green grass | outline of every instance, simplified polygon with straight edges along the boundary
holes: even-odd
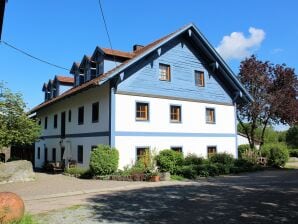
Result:
[[[171,175],[171,180],[181,181],[185,180],[185,178],[181,176],[177,175]]]
[[[23,218],[21,219],[23,220],[18,221],[14,221],[9,224],[38,224],[37,220],[34,219],[32,215],[28,214],[25,214]]]

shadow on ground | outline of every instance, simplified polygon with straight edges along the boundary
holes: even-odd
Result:
[[[98,195],[89,199],[94,216],[93,218],[99,222],[124,223],[297,223],[298,215],[298,172],[294,171],[289,177],[296,177],[295,181],[283,177],[283,173],[278,175],[270,174],[252,178],[245,176],[242,177],[220,178],[210,182],[197,182],[192,185],[159,187],[155,188],[148,188],[128,191],[106,195]]]

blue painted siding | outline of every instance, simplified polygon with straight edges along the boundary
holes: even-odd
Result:
[[[114,63],[116,62],[109,60],[107,60],[105,58],[104,63],[104,73],[105,73],[116,67],[116,66],[117,63],[117,65],[119,65],[119,61],[118,63],[117,61],[116,64]]]
[[[120,83],[117,88],[118,91],[155,95],[184,98],[187,99],[218,102],[232,104],[232,99],[220,84],[214,78],[212,74],[207,71],[198,57],[194,55],[192,50],[181,40],[171,41],[167,46],[162,47],[160,56],[155,53],[143,60],[140,64],[128,69],[124,73],[124,81]],[[168,64],[171,66],[171,81],[159,81],[159,63]],[[204,71],[205,77],[205,87],[199,87],[195,85],[194,70]]]

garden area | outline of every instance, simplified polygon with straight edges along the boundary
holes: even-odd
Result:
[[[222,175],[235,174],[243,172],[250,172],[260,170],[269,167],[281,168],[284,167],[289,158],[289,151],[285,144],[279,144],[266,144],[260,150],[256,149],[250,149],[248,145],[240,145],[238,149],[238,154],[239,158],[235,159],[232,155],[225,153],[216,153],[207,158],[200,157],[195,154],[189,154],[184,157],[183,153],[168,149],[161,150],[158,154],[154,151],[146,150],[138,159],[134,165],[127,166],[122,169],[118,169],[119,155],[118,150],[107,145],[99,145],[91,154],[90,165],[89,169],[74,167],[65,170],[64,174],[81,178],[90,178],[104,180],[133,181],[145,181],[174,180],[195,179],[205,177],[212,177]],[[297,150],[290,150],[290,154],[296,156]]]

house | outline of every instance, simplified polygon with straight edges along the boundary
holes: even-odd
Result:
[[[237,157],[236,103],[242,101],[252,101],[251,97],[239,82],[231,70],[195,25],[190,24],[145,46],[134,44],[132,52],[125,52],[97,47],[91,56],[84,55],[81,62],[74,62],[71,68],[71,73],[73,77],[73,87],[63,93],[57,93],[51,81],[42,89],[48,92],[44,102],[32,109],[30,113],[35,113],[42,127],[42,134],[35,144],[35,165],[40,168],[46,160],[58,161],[64,158],[68,160],[75,160],[79,166],[88,166],[91,150],[99,144],[108,144],[118,149],[120,157],[119,168],[132,164],[146,149],[155,150],[169,149],[180,151],[185,155],[191,152],[204,157],[217,152],[227,152]]]
[[[237,135],[237,139],[238,145],[240,145],[249,144],[249,143],[248,139],[246,135],[240,132],[239,131]],[[256,148],[259,149],[260,147],[261,141],[257,139],[255,139],[254,142]]]

